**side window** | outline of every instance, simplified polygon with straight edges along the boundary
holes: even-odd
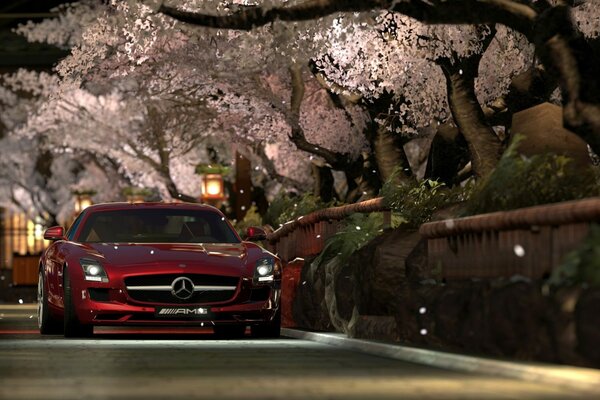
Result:
[[[75,233],[76,232],[79,225],[82,220],[85,213],[86,212],[83,212],[79,214],[79,215],[73,223],[69,229],[66,236],[69,241],[72,241]]]

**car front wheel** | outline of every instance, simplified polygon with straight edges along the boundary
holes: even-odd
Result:
[[[77,317],[73,301],[71,282],[69,272],[66,267],[64,270],[64,337],[89,337],[93,335],[93,326],[89,325],[81,324]]]
[[[61,334],[63,331],[63,327],[60,321],[53,316],[49,310],[48,299],[45,287],[43,272],[40,270],[38,278],[37,298],[38,306],[37,312],[38,322],[38,327],[41,334]]]

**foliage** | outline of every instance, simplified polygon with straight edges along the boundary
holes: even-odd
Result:
[[[202,146],[209,141],[225,154],[232,143],[257,157],[254,175],[265,174],[266,191],[274,190],[280,177],[290,178],[301,186],[310,183],[310,159],[289,141],[291,127],[301,128],[309,142],[356,158],[367,148],[363,132],[367,118],[361,107],[348,104],[342,109],[333,105],[329,95],[305,68],[306,92],[297,117],[290,107],[289,65],[314,61],[325,85],[338,94],[374,100],[383,92],[397,93],[400,104],[381,114],[375,121],[396,120],[396,124],[386,124],[398,134],[411,133],[449,117],[444,76],[432,60],[456,53],[461,56],[482,52],[480,30],[469,25],[427,25],[396,12],[380,11],[341,14],[295,23],[278,22],[246,32],[235,30],[197,30],[156,12],[157,2],[84,0],[58,8],[58,18],[22,25],[16,29],[31,41],[44,41],[72,51],[56,67],[59,76],[20,74],[2,80],[16,90],[0,90],[0,123],[21,147],[44,142],[22,153],[12,152],[6,141],[2,143],[2,161],[23,154],[22,162],[11,165],[0,163],[4,181],[11,185],[0,191],[0,201],[31,205],[43,213],[47,208],[55,212],[64,202],[57,185],[44,188],[45,177],[31,172],[36,158],[33,150],[50,151],[76,163],[82,154],[91,154],[102,170],[112,166],[106,181],[155,188],[162,198],[196,197],[200,192],[194,166],[207,159]],[[524,36],[499,26],[494,41],[483,56],[475,89],[480,102],[489,104],[507,93],[511,78],[533,65],[533,49]],[[234,4],[271,7],[290,4],[289,0],[242,1],[188,0],[172,3],[182,10],[227,13]],[[598,36],[598,7],[591,1],[573,8],[576,22],[586,36]],[[63,172],[75,185],[85,174],[67,173],[66,167]],[[98,189],[98,199],[110,200],[114,192]],[[34,100],[17,96],[13,92],[29,92],[32,87]],[[28,196],[18,195],[24,186],[33,192]],[[307,211],[289,212],[298,216]]]
[[[415,181],[414,184],[397,184],[394,178],[395,174],[401,173],[398,169],[383,186],[380,194],[384,199],[385,204],[404,219],[407,226],[413,227],[417,227],[424,223],[429,221],[435,212],[455,204],[461,203],[467,199],[471,190],[471,185],[464,187],[457,186],[450,189],[444,184],[437,181],[426,179],[419,182]]]
[[[130,187],[126,187],[122,190],[122,194],[125,196],[140,196],[146,198],[151,196],[155,193],[152,189],[129,186]]]
[[[229,166],[217,164],[198,164],[195,169],[195,173],[200,175],[207,174],[219,174],[224,176],[229,174],[231,167]]]
[[[265,225],[270,225],[276,229],[276,228],[280,226],[280,219],[281,215],[289,208],[293,207],[294,200],[291,196],[281,190],[270,203],[268,208],[266,212],[263,217],[263,221]],[[282,221],[282,223],[287,221]]]
[[[596,224],[592,224],[589,233],[587,237],[578,249],[573,251],[566,256],[562,264],[557,268],[553,272],[547,283],[551,286],[557,287],[562,286],[569,286],[579,284],[585,284],[596,287],[600,287],[600,226]]]
[[[253,226],[262,226],[262,219],[260,215],[256,206],[252,205],[248,210],[244,218],[240,221],[235,221],[234,227],[240,236],[244,237],[247,228]]]
[[[383,222],[383,214],[379,212],[368,214],[357,213],[346,218],[343,222],[344,226],[333,236],[328,239],[322,251],[317,258],[313,261],[314,265],[321,265],[335,257],[339,257],[342,263],[346,261],[353,253],[361,248],[378,235],[383,232],[382,226]]]
[[[273,226],[275,229],[287,222],[321,209],[339,205],[334,202],[325,203],[318,197],[309,192],[301,196],[292,196],[281,191],[270,204],[268,209],[263,219],[264,223]]]
[[[517,135],[499,162],[494,172],[478,185],[471,197],[467,207],[467,214],[475,214],[514,209],[537,205],[571,200],[600,195],[600,186],[598,182],[598,174],[591,166],[586,168],[576,167],[571,159],[565,156],[552,154],[543,154],[527,157],[517,153],[517,147],[522,138]]]
[[[73,190],[72,193],[73,195],[80,196],[93,196],[97,194],[97,191],[93,189],[82,189],[80,190]]]

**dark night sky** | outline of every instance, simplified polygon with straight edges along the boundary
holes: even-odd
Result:
[[[24,23],[28,20],[40,21],[43,16],[51,17],[50,10],[60,4],[65,3],[65,0],[2,0],[0,4],[0,73],[9,73],[21,67],[32,69],[49,70],[60,59],[64,57],[69,53],[52,46],[35,43],[28,43],[26,39],[12,32],[20,23]]]

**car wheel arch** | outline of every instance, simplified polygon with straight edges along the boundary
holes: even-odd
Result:
[[[60,283],[60,289],[59,287],[60,292],[63,302],[64,302],[65,296],[65,289],[66,287],[65,282],[67,271],[69,270],[69,266],[67,262],[68,261],[64,261],[61,266],[60,277],[61,278],[58,282]],[[64,307],[64,303],[63,304],[63,309]]]

